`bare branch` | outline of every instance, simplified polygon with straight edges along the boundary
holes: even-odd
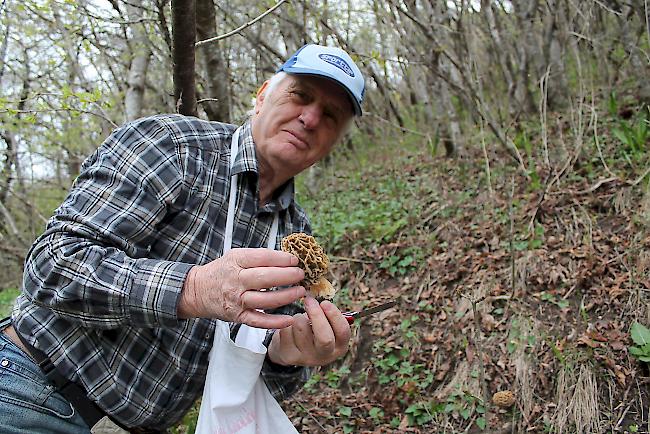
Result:
[[[246,28],[251,26],[262,19],[266,16],[271,13],[282,5],[287,0],[280,0],[278,3],[254,19],[231,31],[225,34],[204,40],[196,42],[194,47],[198,47],[209,43],[218,41],[229,37],[233,35],[237,34]]]

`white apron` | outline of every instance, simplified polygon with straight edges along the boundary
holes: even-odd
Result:
[[[297,434],[297,431],[269,391],[260,374],[267,350],[263,343],[267,330],[241,325],[234,343],[230,338],[230,329],[228,323],[218,320],[215,332],[213,346],[209,355],[209,365],[195,434]],[[232,248],[232,240],[237,188],[237,175],[232,174],[223,252],[227,253]],[[278,216],[276,212],[267,244],[267,248],[274,249],[278,230]],[[233,167],[238,150],[238,140],[241,127],[232,136],[230,166]]]

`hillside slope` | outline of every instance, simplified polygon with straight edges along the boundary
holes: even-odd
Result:
[[[489,153],[489,177],[482,152],[464,159],[449,160],[417,150],[378,147],[362,162],[344,155],[323,172],[314,191],[302,191],[302,201],[313,217],[315,234],[330,252],[335,283],[341,288],[336,301],[341,308],[354,309],[399,297],[399,307],[356,323],[349,355],[340,363],[318,370],[305,389],[283,406],[301,433],[449,432],[648,432],[649,366],[630,353],[632,323],[650,325],[650,190],[647,177],[649,141],[647,136],[641,152],[633,154],[607,132],[596,145],[567,150],[557,130],[546,158],[537,138],[526,150],[528,172],[524,175],[502,155]],[[499,408],[490,401],[496,391],[511,391],[516,399],[511,407]],[[610,120],[609,129],[614,131],[617,120]]]

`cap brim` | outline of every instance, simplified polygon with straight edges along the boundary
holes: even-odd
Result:
[[[344,89],[348,95],[353,107],[355,116],[362,116],[362,109],[360,104],[352,92],[335,77],[322,71],[315,70],[304,68],[287,67],[280,70],[290,74],[305,75],[312,75],[327,78],[334,82]]]

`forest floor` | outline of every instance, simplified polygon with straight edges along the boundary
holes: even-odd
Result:
[[[645,153],[630,154],[608,133],[595,144],[575,148],[566,146],[561,134],[567,123],[560,120],[546,158],[538,138],[524,154],[528,171],[523,172],[497,152],[466,152],[462,160],[430,155],[426,147],[411,152],[396,141],[390,149],[375,149],[362,161],[336,164],[336,171],[326,168],[305,204],[314,217],[314,233],[325,245],[331,256],[334,282],[340,289],[335,302],[343,309],[352,310],[394,299],[401,300],[398,307],[356,322],[349,354],[341,361],[318,370],[303,390],[282,405],[301,433],[579,432],[650,432],[650,376],[647,364],[630,353],[632,323],[650,325],[650,185],[647,174],[649,141],[645,138]],[[494,392],[509,391],[515,397],[513,406],[499,407],[492,402]],[[485,157],[489,157],[489,176]]]
[[[316,369],[312,378],[298,394],[281,404],[300,433],[524,433],[650,433],[650,373],[647,364],[634,354],[633,323],[650,326],[650,178],[650,132],[634,145],[620,141],[624,118],[601,119],[599,140],[577,137],[572,122],[550,113],[547,147],[535,127],[516,133],[527,170],[522,170],[494,145],[481,152],[481,138],[469,139],[461,157],[449,159],[436,154],[416,136],[384,136],[385,143],[355,154],[338,153],[335,163],[321,170],[310,190],[301,179],[299,199],[312,217],[314,234],[331,256],[332,281],[339,289],[335,301],[342,310],[355,310],[390,300],[399,300],[399,306],[356,322],[349,354],[333,365]],[[173,431],[177,433],[194,432],[196,408]],[[507,391],[515,398],[511,406],[499,407],[492,402],[494,393]],[[0,298],[0,308],[7,311],[16,290]]]

